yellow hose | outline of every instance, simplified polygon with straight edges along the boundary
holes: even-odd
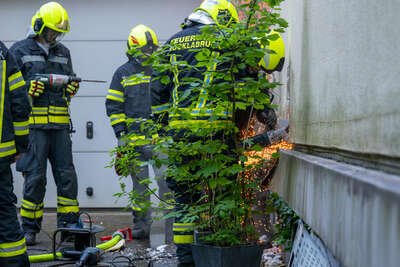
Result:
[[[42,262],[51,261],[55,260],[54,255],[53,253],[47,253],[49,254],[32,255],[29,256],[29,262],[31,263],[35,263]],[[62,253],[60,252],[56,252],[56,257],[62,257]]]
[[[112,247],[118,243],[124,237],[122,233],[118,231],[117,231],[112,235],[112,239],[103,243],[100,244],[96,246],[98,248],[102,250],[105,250]]]
[[[29,258],[29,262],[32,263],[44,262],[48,261],[52,261],[63,256],[61,252],[56,252],[56,256],[55,258],[53,253],[34,255],[30,255]],[[102,250],[105,250],[112,247],[117,244],[120,240],[124,238],[123,234],[121,232],[117,231],[113,233],[113,235],[111,240],[107,241],[96,246],[98,248]]]

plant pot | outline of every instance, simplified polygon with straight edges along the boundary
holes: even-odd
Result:
[[[201,231],[195,230],[194,233],[194,243],[197,244],[209,245],[211,244],[203,240],[203,238],[211,234],[213,232],[209,231]]]
[[[192,244],[192,252],[194,261],[196,267],[259,267],[263,250],[263,247],[258,245],[246,245],[230,247],[221,247],[203,244]]]

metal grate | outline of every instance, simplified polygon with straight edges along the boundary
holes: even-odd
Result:
[[[319,238],[313,234],[308,233],[301,221],[299,221],[295,239],[293,245],[289,263],[289,267],[338,267],[340,266],[327,249]]]

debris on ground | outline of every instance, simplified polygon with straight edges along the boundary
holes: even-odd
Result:
[[[125,248],[118,252],[104,254],[102,262],[106,262],[114,264],[120,264],[126,266],[131,263],[138,267],[151,266],[176,266],[177,260],[175,252],[175,246],[171,244],[167,244],[165,245],[161,245],[155,248],[135,248],[129,247]]]
[[[285,267],[284,258],[284,256],[281,248],[277,246],[273,246],[273,247],[264,250],[262,258],[262,265],[260,266],[267,267]]]

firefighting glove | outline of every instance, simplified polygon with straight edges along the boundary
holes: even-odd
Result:
[[[30,82],[30,86],[28,92],[29,95],[33,97],[37,97],[41,95],[43,93],[45,85],[44,83],[36,80],[31,80]]]
[[[67,94],[68,92],[71,97],[75,95],[78,91],[79,87],[79,83],[75,81],[71,81],[67,86],[66,88]]]
[[[277,116],[275,110],[272,109],[267,107],[264,110],[256,112],[257,120],[267,126],[267,130],[274,130],[277,124]]]

